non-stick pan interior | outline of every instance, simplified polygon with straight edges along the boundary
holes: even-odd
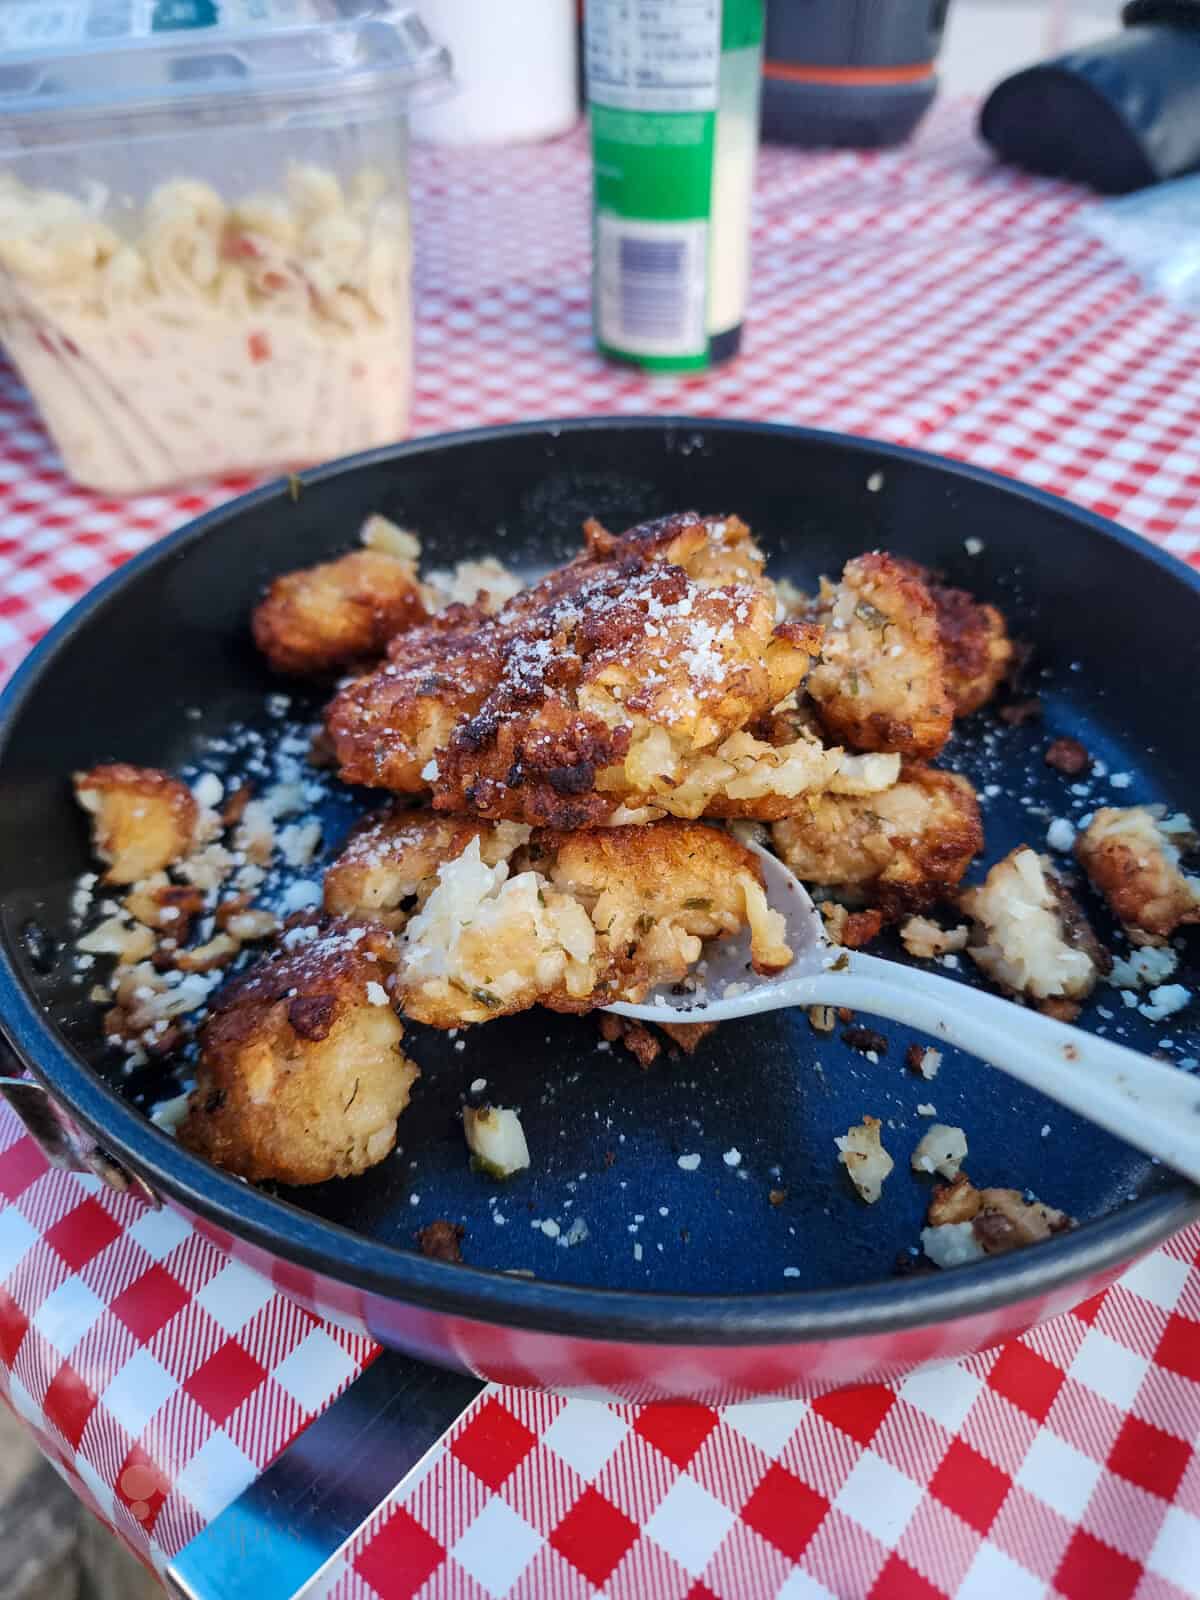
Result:
[[[7,954],[65,1038],[123,1093],[144,1104],[175,1092],[161,1067],[124,1079],[98,1039],[95,1015],[62,959],[50,959],[29,924],[63,940],[73,879],[89,866],[85,830],[65,781],[71,769],[109,758],[180,768],[235,719],[272,727],[265,700],[276,689],[249,645],[246,614],[269,576],[351,546],[364,516],[377,510],[420,533],[429,565],[493,553],[519,569],[538,571],[573,552],[588,514],[616,528],[681,507],[739,512],[768,549],[771,571],[807,585],[863,549],[884,546],[933,565],[1003,608],[1015,633],[1036,645],[1044,720],[1010,728],[987,712],[961,726],[942,763],[969,773],[982,793],[989,863],[1021,841],[1043,849],[1050,820],[1113,804],[1160,800],[1185,811],[1200,793],[1200,755],[1184,711],[1200,670],[1200,597],[1195,580],[1145,547],[1047,499],[905,453],[785,430],[622,422],[511,430],[418,446],[315,474],[294,497],[284,486],[212,515],[199,530],[130,570],[63,635],[35,681],[16,687],[0,757],[0,915]],[[400,1129],[401,1149],[366,1177],[285,1195],[303,1209],[405,1250],[419,1227],[438,1217],[464,1223],[466,1261],[567,1283],[711,1293],[830,1288],[886,1278],[917,1242],[931,1183],[907,1170],[910,1151],[935,1115],[966,1130],[975,1181],[1029,1189],[1086,1222],[1178,1182],[1160,1166],[975,1061],[949,1050],[934,1081],[905,1069],[910,1030],[882,1024],[888,1050],[875,1062],[791,1012],[724,1026],[692,1059],[663,1057],[646,1072],[619,1048],[602,1045],[594,1020],[535,1013],[476,1028],[456,1040],[411,1026],[408,1046],[424,1072]],[[521,1108],[533,1168],[502,1187],[469,1171],[458,1115],[464,1096],[483,1078],[486,1098]],[[1102,988],[1083,1021],[1135,1046],[1187,1062],[1200,1053],[1192,1011],[1154,1023]],[[875,1207],[858,1200],[837,1163],[834,1138],[866,1113],[878,1116],[897,1167]],[[1044,747],[1060,733],[1078,737],[1108,771],[1079,785],[1044,765]],[[328,848],[337,837],[366,796],[345,798],[329,814]],[[1125,951],[1095,899],[1084,896],[1101,934]],[[315,713],[318,701],[295,701],[292,715]],[[1187,951],[1179,981],[1196,977]],[[164,1162],[191,1160],[164,1147]]]

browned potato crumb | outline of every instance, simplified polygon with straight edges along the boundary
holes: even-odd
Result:
[[[898,559],[878,550],[849,561],[836,585],[824,579],[815,617],[825,628],[820,662],[808,676],[807,688],[826,731],[839,742],[861,751],[886,751],[926,759],[938,754],[950,734],[954,708],[946,683],[946,665],[936,609],[926,586]]]
[[[989,1188],[979,1191],[980,1209],[972,1221],[976,1235],[987,1254],[995,1254],[1039,1242],[1073,1226],[1073,1220],[1066,1214],[1037,1200],[1026,1200],[1020,1191],[1014,1189]]]
[[[1148,807],[1101,808],[1075,842],[1075,855],[1136,945],[1162,945],[1180,925],[1200,923],[1200,878],[1185,875],[1180,865],[1180,849],[1195,842],[1187,817],[1166,817]]]
[[[177,885],[170,882],[165,872],[156,872],[137,882],[124,901],[125,909],[143,925],[168,934],[180,944],[186,940],[192,918],[200,914],[204,906],[204,894],[192,884]]]
[[[661,1042],[646,1023],[602,1011],[598,1016],[600,1031],[605,1042],[621,1044],[637,1061],[643,1070],[647,1070],[657,1059],[662,1050]]]
[[[695,1053],[702,1041],[716,1031],[719,1024],[714,1022],[684,1023],[664,1022],[657,1025],[668,1038],[686,1054],[690,1056]]]
[[[252,615],[254,641],[276,671],[294,675],[323,675],[378,658],[395,635],[426,619],[418,583],[412,565],[380,551],[365,549],[276,578]]]
[[[403,1030],[387,994],[397,954],[390,934],[334,922],[322,930],[302,926],[284,935],[283,946],[220,994],[203,1029],[197,1083],[179,1137],[190,1149],[250,1180],[306,1185],[363,1172],[392,1150],[398,1117],[407,1104],[417,1070],[400,1049]]]
[[[466,1232],[463,1224],[454,1224],[445,1219],[437,1219],[417,1232],[415,1236],[421,1253],[431,1259],[457,1264],[462,1262],[461,1242]]]
[[[1076,777],[1087,771],[1091,764],[1090,754],[1079,740],[1067,737],[1061,737],[1052,741],[1045,751],[1044,760],[1046,765],[1067,776]]]
[[[981,1203],[979,1191],[974,1188],[965,1173],[959,1173],[949,1185],[938,1185],[934,1190],[927,1211],[927,1221],[930,1226],[940,1226],[970,1221],[978,1214]]]
[[[602,1037],[608,1042],[622,1044],[635,1058],[644,1069],[649,1068],[662,1052],[662,1044],[655,1031],[646,1023],[606,1012],[599,1012],[597,1018]],[[695,1053],[703,1039],[716,1030],[717,1023],[681,1023],[663,1022],[655,1025],[677,1048],[689,1056]]]
[[[845,906],[832,901],[819,902],[818,908],[824,920],[826,933],[832,942],[845,948],[856,949],[863,947],[880,934],[884,923],[883,913],[876,908],[860,911],[851,911]]]
[[[185,972],[196,973],[205,973],[227,965],[239,952],[241,942],[222,931],[202,945],[178,950],[172,958],[172,965]]]
[[[192,850],[199,811],[195,798],[182,781],[159,769],[112,762],[74,775],[75,799],[92,817],[94,853],[107,864],[103,877],[108,884],[132,885],[182,859]]]

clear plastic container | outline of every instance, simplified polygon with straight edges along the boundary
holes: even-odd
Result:
[[[216,473],[274,471],[393,441],[407,432],[411,393],[412,307],[405,126],[410,105],[445,92],[450,65],[413,10],[376,0],[0,0],[0,339],[29,387],[72,478],[116,494],[141,491]]]

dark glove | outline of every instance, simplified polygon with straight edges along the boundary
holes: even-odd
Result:
[[[1106,193],[1126,192],[1200,168],[1200,0],[1132,0],[1124,9],[1125,32],[1017,73],[994,88],[980,112],[980,133],[1002,159],[1046,175],[1075,179]]]

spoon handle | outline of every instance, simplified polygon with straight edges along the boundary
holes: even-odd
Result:
[[[843,1005],[912,1026],[978,1056],[1192,1179],[1200,1183],[1200,1077],[1016,1004],[943,977],[853,951],[844,969],[795,980],[806,991],[802,1002]]]

